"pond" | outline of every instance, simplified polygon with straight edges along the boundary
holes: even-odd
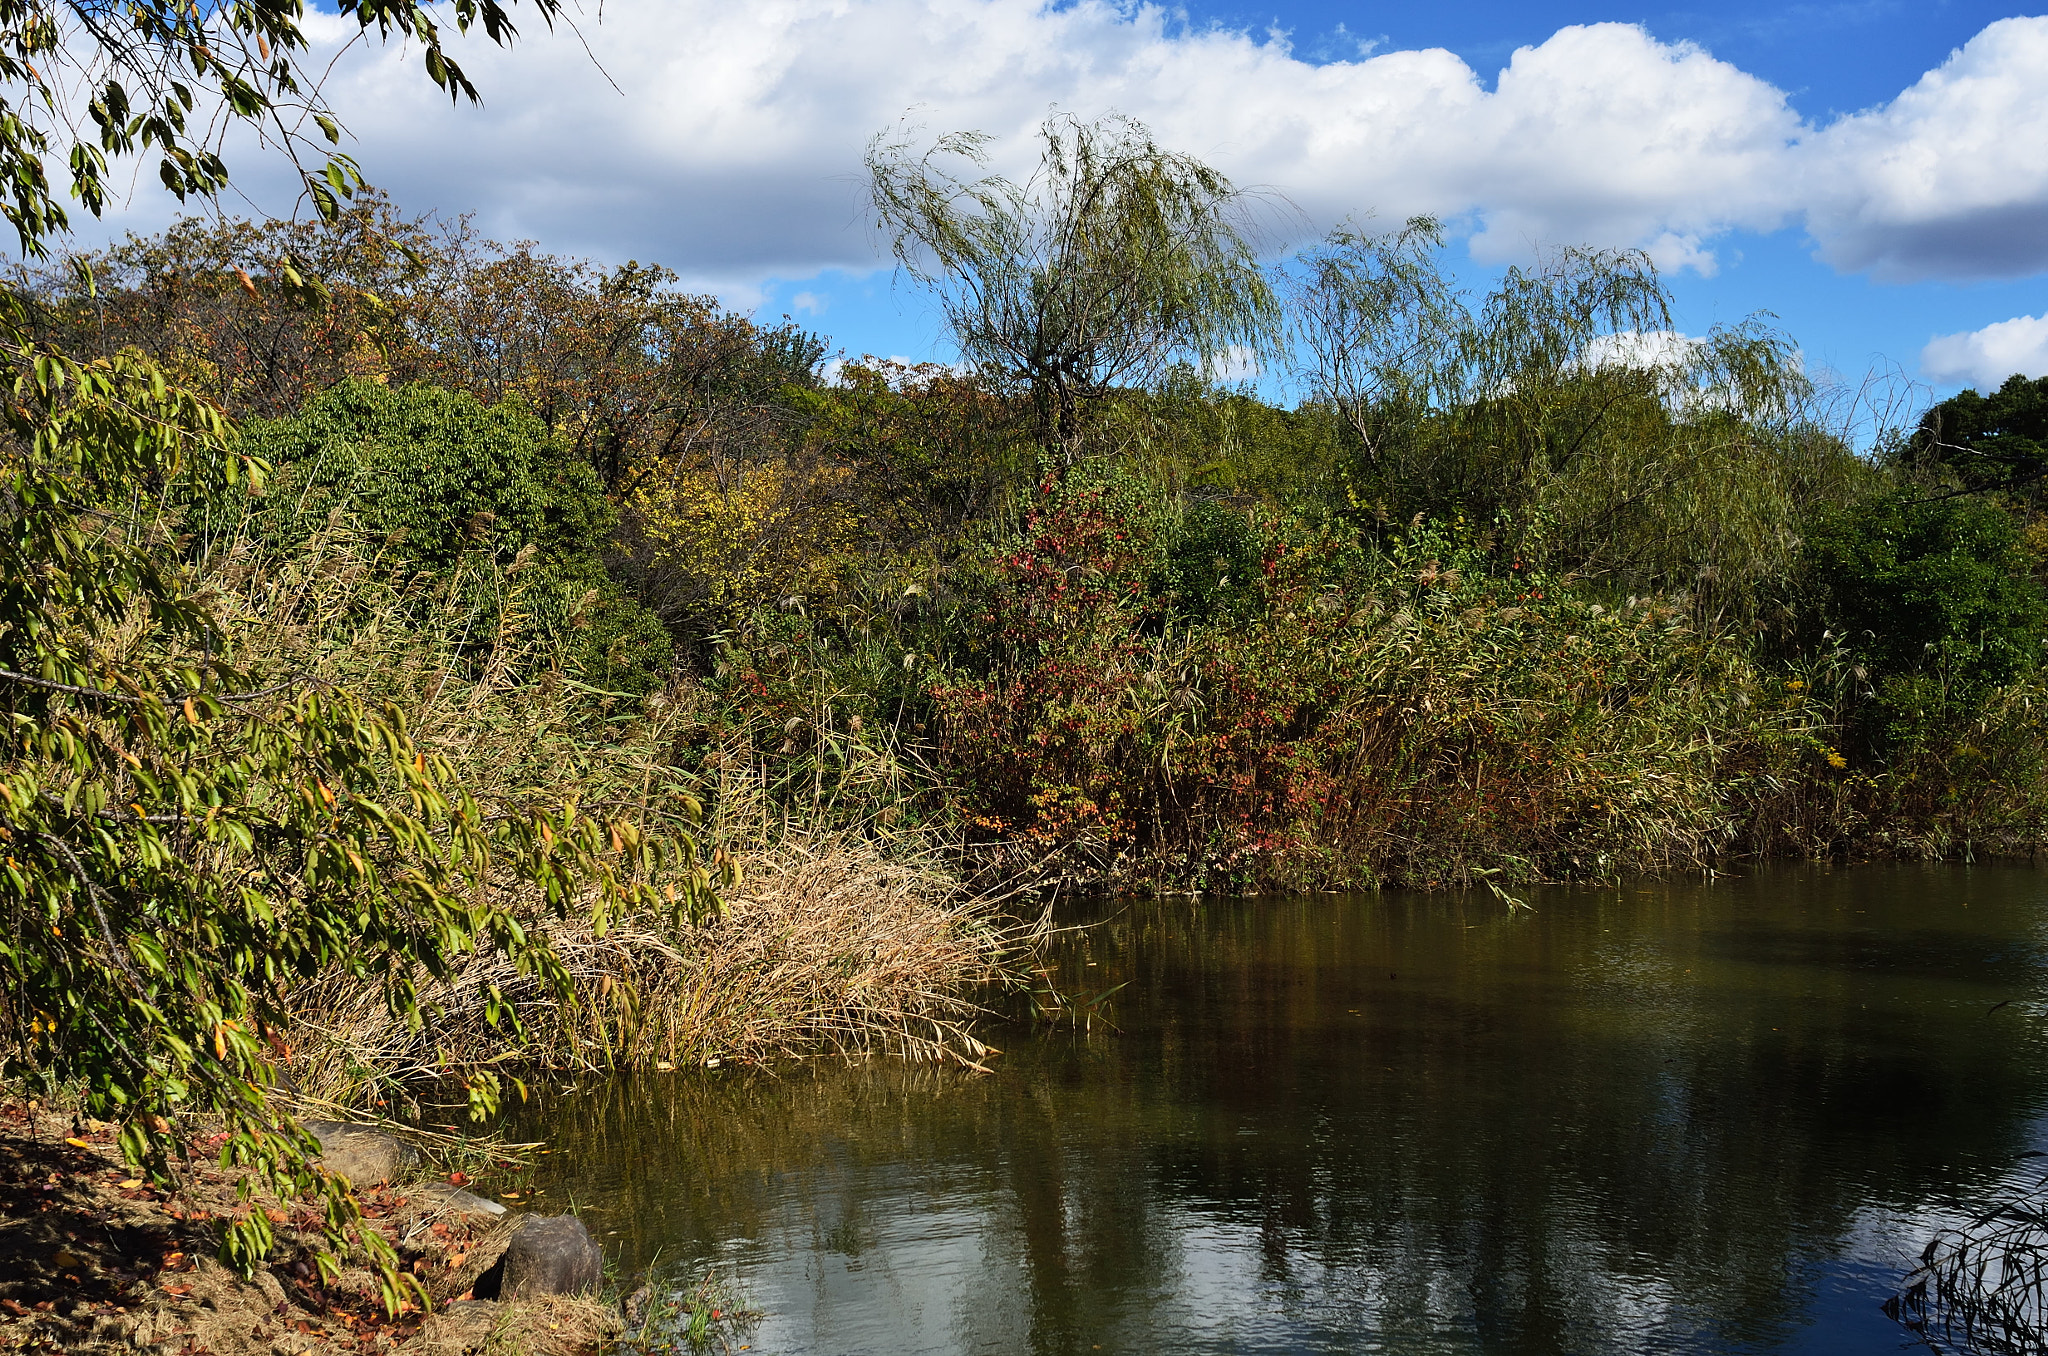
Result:
[[[2048,975],[2048,871],[1983,866],[1773,870],[1738,879],[1538,891],[1513,915],[1489,895],[1379,895],[1103,903],[1044,962],[1061,993],[1103,997],[1085,1020],[991,1026],[983,1034],[1003,1051],[986,1077],[892,1061],[651,1075],[555,1091],[530,1105],[516,1129],[552,1140],[535,1176],[545,1210],[575,1206],[625,1269],[683,1282],[717,1268],[763,1316],[733,1344],[764,1353],[1875,1352],[1908,1344],[1878,1307],[1931,1232],[2021,1170],[2020,1156],[2048,1140],[2048,1029],[2036,1000]]]

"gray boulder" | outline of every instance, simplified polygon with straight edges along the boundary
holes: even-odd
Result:
[[[371,1125],[349,1122],[315,1120],[302,1123],[320,1142],[322,1163],[331,1172],[346,1178],[357,1187],[397,1180],[412,1157],[410,1150],[398,1140]]]
[[[528,1295],[583,1293],[597,1288],[602,1278],[603,1252],[580,1220],[567,1216],[529,1216],[519,1220],[501,1263],[500,1296],[506,1298]]]

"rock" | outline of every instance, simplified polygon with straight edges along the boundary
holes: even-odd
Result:
[[[323,1165],[331,1172],[347,1178],[352,1185],[363,1186],[397,1179],[411,1156],[406,1147],[396,1139],[372,1126],[356,1122],[304,1121],[304,1127],[320,1141]]]
[[[582,1293],[596,1288],[602,1278],[603,1254],[583,1223],[571,1215],[547,1217],[531,1216],[522,1219],[513,1232],[503,1260],[499,1294],[505,1298],[527,1295]]]

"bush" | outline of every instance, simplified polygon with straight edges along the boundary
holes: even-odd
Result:
[[[564,453],[539,420],[515,399],[488,407],[471,395],[418,385],[395,388],[360,380],[341,383],[311,400],[291,418],[253,423],[239,436],[237,451],[269,461],[278,473],[267,500],[251,514],[254,531],[273,549],[295,553],[336,518],[351,518],[370,539],[384,542],[385,564],[430,572],[468,590],[476,615],[470,629],[485,652],[513,636],[533,650],[542,666],[561,658],[593,685],[639,694],[661,687],[671,666],[672,642],[657,620],[610,579],[601,560],[617,521],[590,467]],[[464,571],[464,563],[484,560],[500,569],[533,570],[541,578],[526,590],[524,615],[507,616],[495,571]]]
[[[1989,695],[2037,667],[2040,656],[2044,608],[2040,589],[2030,578],[2018,528],[2008,514],[1974,497],[1918,500],[1905,490],[1822,516],[1806,535],[1803,565],[1821,617],[1862,665],[1868,686],[1860,733],[1871,752],[1893,757],[1982,710]]]
[[[1706,864],[1741,835],[1738,807],[1747,780],[1800,762],[1828,766],[1805,701],[1783,702],[1738,648],[1694,630],[1681,610],[1654,603],[1614,610],[1516,563],[1496,575],[1481,544],[1458,528],[1415,527],[1375,554],[1341,532],[1275,514],[1240,515],[1252,564],[1234,606],[1207,611],[1142,591],[1153,561],[1208,538],[1214,522],[1123,512],[1112,489],[1053,491],[990,563],[977,610],[960,620],[994,639],[935,671],[928,690],[937,763],[966,825],[1054,853],[1080,875],[1232,889],[1568,877]]]

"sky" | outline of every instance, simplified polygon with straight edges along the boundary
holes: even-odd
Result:
[[[1276,255],[1349,220],[1392,226],[1421,211],[1452,224],[1451,262],[1474,288],[1553,245],[1644,248],[1667,273],[1687,335],[1769,311],[1817,374],[1890,371],[1941,392],[2048,373],[2048,16],[1965,0],[1728,0],[1712,6],[1551,1],[1381,4],[1207,0],[1176,8],[1092,0],[603,0],[587,0],[574,30],[529,29],[510,53],[466,43],[464,60],[486,104],[452,109],[420,73],[415,53],[359,46],[339,59],[327,87],[368,176],[408,210],[472,215],[484,233],[609,262],[656,261],[763,320],[789,315],[847,353],[946,361],[955,355],[922,294],[892,273],[862,207],[861,153],[871,136],[897,128],[990,133],[995,168],[1021,177],[1035,162],[1031,130],[1054,109],[1087,118],[1113,110],[1147,122],[1159,140],[1288,205]],[[293,189],[272,160],[245,148],[231,155],[248,209],[289,215]],[[155,229],[172,208],[144,186],[110,227]],[[307,22],[332,47],[354,26],[315,10]]]

